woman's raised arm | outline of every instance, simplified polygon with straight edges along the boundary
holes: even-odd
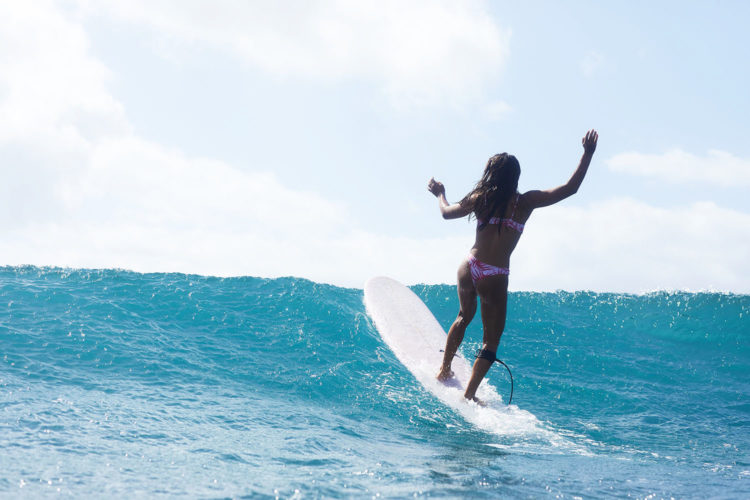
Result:
[[[556,203],[576,193],[582,182],[586,174],[597,145],[598,137],[598,133],[592,129],[586,133],[582,140],[584,152],[577,168],[567,183],[552,189],[544,190],[534,190],[526,192],[523,196],[523,202],[530,210],[551,205]]]
[[[463,217],[469,215],[472,211],[468,204],[461,203],[451,204],[446,200],[444,185],[433,178],[431,178],[428,184],[428,190],[438,198],[441,214],[444,219],[454,219]]]

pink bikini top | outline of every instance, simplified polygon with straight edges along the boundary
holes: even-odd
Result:
[[[522,234],[524,228],[524,224],[518,222],[512,219],[520,196],[517,192],[512,209],[510,217],[509,218],[491,217],[487,223],[477,217],[478,226],[483,226],[487,224],[492,225],[501,225],[512,229]]]

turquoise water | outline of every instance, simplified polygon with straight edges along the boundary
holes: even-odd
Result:
[[[748,498],[750,487],[750,296],[707,293],[656,293],[645,295],[578,293],[510,293],[508,324],[498,353],[514,370],[516,412],[530,412],[538,423],[520,432],[482,431],[424,391],[384,345],[364,310],[362,291],[319,284],[300,279],[216,278],[190,275],[0,267],[0,497],[171,497],[346,498],[353,497],[600,498],[606,495],[635,498]],[[458,311],[455,290],[450,286],[413,286],[446,329]],[[467,356],[479,346],[482,326],[474,320],[461,351]],[[508,376],[497,366],[488,377],[501,393],[507,393]]]

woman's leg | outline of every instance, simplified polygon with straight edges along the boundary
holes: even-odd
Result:
[[[482,348],[496,353],[505,324],[507,305],[507,296],[508,276],[488,276],[477,283],[477,289],[481,304],[481,313],[484,331]],[[483,358],[477,358],[474,364],[472,374],[464,395],[468,399],[474,399],[477,390],[481,382],[494,362]]]
[[[458,283],[457,287],[460,305],[460,309],[456,319],[450,328],[448,333],[443,362],[437,377],[440,380],[446,380],[452,376],[451,365],[454,356],[464,337],[466,328],[473,318],[475,314],[477,305],[477,293],[472,280],[469,265],[466,259],[460,266],[458,272]]]

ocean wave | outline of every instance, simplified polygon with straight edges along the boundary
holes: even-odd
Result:
[[[463,496],[483,481],[508,494],[605,492],[596,485],[605,476],[624,486],[633,474],[645,478],[645,490],[678,496],[747,491],[748,464],[741,451],[748,447],[750,296],[713,293],[660,292],[642,295],[623,294],[510,292],[508,319],[498,355],[512,367],[516,384],[513,407],[451,409],[424,390],[383,343],[364,309],[361,290],[340,288],[300,279],[220,278],[178,274],[142,274],[120,270],[77,270],[26,266],[0,268],[0,390],[1,492],[18,492],[21,483],[30,496],[56,493],[58,488],[81,497],[107,489],[117,496],[136,491],[149,496],[193,495],[200,496],[276,495],[353,496],[378,493],[402,496],[422,489],[426,494]],[[412,286],[446,330],[457,314],[455,287],[445,285]],[[469,327],[460,353],[469,358],[482,341],[479,316]],[[492,369],[488,380],[501,391],[508,385],[504,371]],[[662,482],[658,473],[681,478],[680,485]],[[550,476],[550,469],[565,471],[562,477]]]

